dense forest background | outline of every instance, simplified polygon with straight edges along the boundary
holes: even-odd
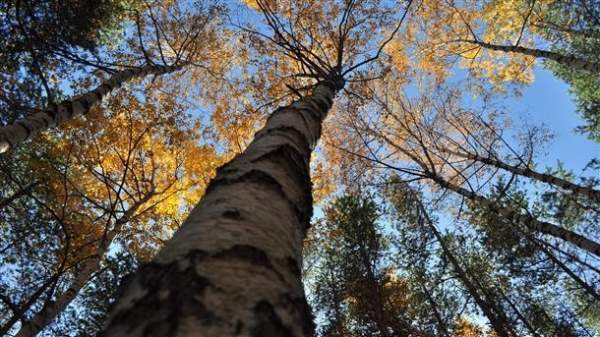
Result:
[[[341,0],[322,1],[268,0],[222,1],[178,0],[0,0],[0,336],[319,336],[323,337],[394,336],[429,337],[600,336],[600,2],[593,0]]]

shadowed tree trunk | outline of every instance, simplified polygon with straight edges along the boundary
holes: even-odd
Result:
[[[144,266],[130,279],[112,310],[102,336],[120,337],[151,336],[313,336],[314,326],[301,281],[302,245],[312,212],[312,201],[309,168],[310,155],[320,136],[322,122],[331,106],[335,93],[343,87],[343,80],[338,76],[331,76],[329,80],[316,84],[311,95],[302,98],[290,105],[276,110],[245,151],[218,170],[205,195],[182,226],[152,263]]]
[[[95,89],[54,106],[50,109],[41,111],[31,115],[10,125],[0,127],[0,153],[7,152],[10,148],[14,148],[34,135],[49,128],[56,126],[79,115],[87,114],[91,107],[99,102],[107,95],[115,89],[119,88],[126,82],[149,75],[153,75],[158,76],[166,73],[170,73],[181,69],[182,65],[165,66],[161,65],[147,65],[142,67],[134,68],[122,71],[115,74]]]

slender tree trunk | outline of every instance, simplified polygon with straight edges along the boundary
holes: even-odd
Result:
[[[100,269],[100,256],[95,256],[89,258],[83,265],[83,267],[77,270],[75,278],[67,290],[60,294],[56,299],[50,300],[30,319],[22,322],[21,326],[15,337],[34,337],[53,321],[72,301],[87,282],[94,272]]]
[[[103,336],[119,337],[152,336],[219,336],[313,336],[314,325],[301,280],[302,245],[312,212],[312,201],[309,168],[310,155],[320,136],[321,124],[332,104],[335,93],[343,87],[343,80],[328,80],[315,86],[311,95],[302,98],[290,105],[276,110],[245,151],[217,171],[217,175],[209,185],[205,195],[182,226],[151,264],[143,266],[129,282],[111,312]]]
[[[496,213],[500,217],[505,218],[512,222],[522,225],[541,233],[555,237],[572,244],[597,256],[600,256],[600,244],[581,235],[551,223],[541,221],[528,214],[524,214],[518,210],[498,206],[497,204],[478,194],[451,183],[438,176],[431,174],[430,178],[443,188],[449,189],[471,200],[479,203],[486,207],[489,211]]]
[[[477,161],[486,164],[505,170],[509,172],[542,182],[573,192],[575,194],[583,195],[594,203],[600,203],[600,191],[573,183],[567,180],[559,178],[549,174],[540,173],[527,168],[522,168],[508,164],[497,159],[460,151],[455,151],[447,149],[443,149],[445,152],[464,158]]]
[[[17,199],[25,195],[30,193],[32,189],[40,183],[39,181],[35,181],[21,188],[10,196],[2,200],[0,200],[0,209],[2,209],[10,204]]]
[[[27,312],[44,293],[47,290],[53,286],[58,280],[62,273],[58,273],[49,279],[42,285],[23,303],[15,306],[17,307],[12,310],[13,312],[11,317],[0,327],[0,336],[5,336],[17,322],[23,318]]]
[[[525,326],[532,336],[537,337],[541,337],[537,332],[536,330],[523,315],[519,309],[508,296],[503,292],[501,288],[497,287],[498,291],[502,297],[510,306],[513,310],[517,316]]]
[[[506,52],[523,54],[539,58],[543,58],[551,60],[574,69],[588,71],[593,73],[600,74],[600,64],[591,62],[577,57],[573,55],[563,55],[559,53],[538,49],[516,46],[510,46],[487,43],[482,41],[466,40],[465,42],[472,43],[487,49]]]
[[[421,277],[419,277],[420,279],[419,285],[429,304],[433,312],[433,316],[434,316],[439,329],[439,333],[443,334],[444,337],[450,337],[448,328],[446,323],[443,319],[438,309],[438,306],[432,295],[429,290],[426,286],[425,280]]]
[[[494,308],[480,295],[478,290],[479,286],[472,282],[468,274],[461,266],[458,260],[447,246],[443,238],[437,229],[433,224],[427,215],[425,215],[427,224],[434,236],[441,246],[443,254],[445,255],[465,287],[476,303],[488,319],[494,330],[500,337],[510,337],[515,336],[514,332],[501,309]]]
[[[600,295],[594,287],[590,285],[586,282],[573,271],[551,252],[539,242],[535,242],[538,240],[530,240],[535,244],[536,244],[541,251],[556,265],[561,269],[587,293],[598,301],[600,302]]]
[[[95,254],[87,258],[82,262],[80,267],[75,270],[74,275],[74,279],[66,290],[58,295],[55,299],[49,301],[30,319],[21,323],[21,326],[15,337],[34,337],[55,320],[67,307],[75,298],[95,273],[101,269],[101,262],[103,257],[117,234],[120,233],[122,226],[126,224],[141,205],[150,199],[155,194],[149,193],[142,199],[138,201],[127,210],[124,215],[117,220],[113,229],[107,233],[107,235],[100,244]]]
[[[6,152],[9,148],[17,146],[39,132],[58,125],[76,116],[86,114],[93,105],[101,101],[104,97],[115,89],[120,87],[125,83],[137,78],[140,78],[150,74],[155,75],[160,75],[173,72],[181,69],[182,65],[169,66],[153,65],[148,65],[141,67],[127,70],[116,73],[109,79],[93,90],[81,95],[65,101],[48,110],[41,111],[17,121],[10,125],[0,127],[0,153]]]

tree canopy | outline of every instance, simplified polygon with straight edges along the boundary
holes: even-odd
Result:
[[[600,336],[600,80],[600,3],[592,0],[333,0],[329,1],[263,0],[170,0],[22,1],[0,0],[0,333],[9,336],[211,336],[430,337]],[[554,103],[560,116],[546,110]]]

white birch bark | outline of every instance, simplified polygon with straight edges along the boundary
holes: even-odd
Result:
[[[302,98],[290,105],[276,110],[245,151],[218,170],[217,176],[210,184],[204,196],[183,225],[151,264],[142,267],[128,283],[112,311],[103,335],[112,337],[159,336],[225,337],[230,336],[313,336],[314,326],[301,281],[302,245],[312,211],[311,183],[309,173],[310,155],[320,136],[322,122],[331,106],[335,93],[344,85],[341,81],[325,81],[315,86],[311,95]]]
[[[3,153],[17,146],[41,131],[54,127],[79,115],[86,114],[92,106],[98,103],[106,96],[115,89],[119,88],[125,83],[137,78],[144,77],[148,75],[160,75],[176,71],[180,69],[181,65],[173,66],[147,65],[142,67],[125,70],[117,73],[96,88],[84,94],[75,97],[69,100],[64,101],[50,109],[38,112],[15,122],[12,124],[0,127],[0,153]]]

